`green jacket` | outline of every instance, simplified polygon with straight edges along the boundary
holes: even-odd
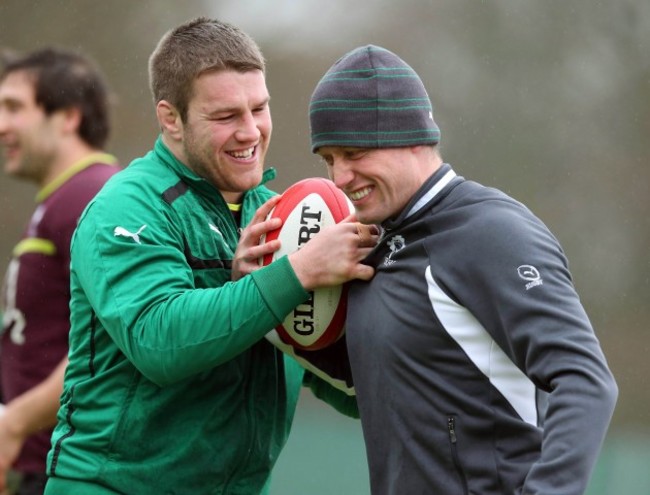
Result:
[[[238,240],[237,226],[219,191],[177,161],[159,138],[153,150],[111,179],[84,212],[72,242],[70,360],[48,462],[48,494],[253,494],[266,493],[271,469],[287,439],[304,373],[301,367],[262,338],[307,297],[286,257],[236,282],[231,282],[231,263]],[[257,208],[274,193],[262,185],[245,194],[242,209],[242,225],[249,222]],[[267,170],[264,181],[275,176],[274,170]]]

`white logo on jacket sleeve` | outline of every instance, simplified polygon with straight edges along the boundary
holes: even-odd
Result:
[[[526,290],[528,290],[543,283],[541,276],[537,268],[531,265],[522,265],[517,268],[517,270],[519,277],[529,282],[525,286]]]
[[[145,224],[140,227],[134,234],[123,227],[119,226],[114,228],[114,236],[120,236],[132,238],[136,243],[141,244],[139,234],[148,226]]]

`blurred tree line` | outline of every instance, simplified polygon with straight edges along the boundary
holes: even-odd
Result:
[[[650,393],[646,387],[650,341],[647,332],[650,315],[650,261],[647,250],[650,243],[650,56],[650,3],[644,0],[539,2],[528,0],[420,0],[348,2],[344,0],[277,0],[273,2],[250,0],[185,1],[161,0],[60,1],[0,0],[0,46],[25,51],[51,44],[78,49],[98,60],[115,93],[113,113],[114,128],[109,148],[125,165],[151,148],[158,132],[147,82],[147,59],[161,35],[173,26],[199,15],[216,16],[240,26],[258,41],[267,57],[275,135],[267,163],[277,168],[280,176],[272,186],[279,192],[300,178],[324,175],[324,167],[309,151],[307,107],[311,92],[324,71],[342,54],[360,44],[375,43],[398,53],[420,73],[434,105],[434,115],[442,130],[442,155],[463,176],[499,188],[528,205],[556,234],[568,254],[575,281],[619,383],[621,394],[613,429],[650,431]],[[5,264],[33,208],[34,187],[3,176],[0,180],[0,260]]]

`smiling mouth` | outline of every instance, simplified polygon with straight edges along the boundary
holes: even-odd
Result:
[[[7,159],[9,159],[12,157],[16,156],[18,153],[20,148],[16,145],[12,145],[8,144],[0,143],[0,151],[3,156]]]
[[[352,192],[348,195],[350,199],[354,201],[358,201],[366,197],[372,191],[372,187],[369,186],[356,191]]]
[[[255,154],[256,147],[254,146],[243,150],[233,151],[229,151],[228,154],[234,158],[244,160],[251,159]]]

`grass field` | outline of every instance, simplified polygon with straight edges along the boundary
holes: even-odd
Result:
[[[369,495],[368,472],[360,422],[342,415],[324,403],[314,398],[311,392],[305,390],[302,394],[291,434],[288,443],[279,459],[275,469],[271,487],[271,495]]]
[[[362,435],[359,421],[344,417],[325,404],[313,398],[309,391],[303,391],[299,404],[293,429],[288,443],[277,464],[271,487],[271,495],[369,495],[368,472]],[[650,495],[650,434],[611,432],[596,468],[586,495]]]

